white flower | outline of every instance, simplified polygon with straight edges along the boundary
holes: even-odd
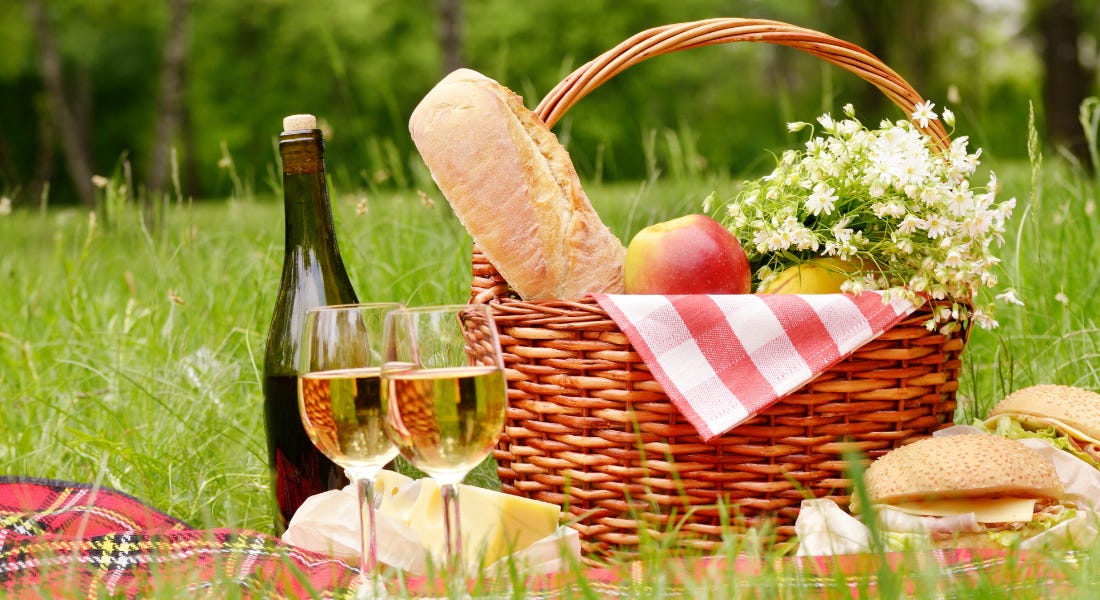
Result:
[[[800,227],[790,232],[791,239],[797,250],[801,251],[810,250],[816,251],[820,245],[815,235],[808,229],[808,228]]]
[[[902,254],[908,254],[912,253],[914,248],[912,239],[907,236],[897,236],[893,239],[896,249]]]
[[[856,134],[861,128],[859,121],[848,119],[840,122],[837,126],[837,133],[846,137],[850,137]]]
[[[948,231],[948,222],[941,215],[933,214],[925,221],[929,239],[935,239],[947,233]]]
[[[851,221],[851,217],[845,217],[835,223],[831,228],[831,233],[838,241],[845,242],[851,239],[854,232],[854,230],[849,227]]]
[[[841,290],[844,292],[858,295],[867,289],[863,281],[857,280],[846,280],[841,285]]]
[[[875,179],[871,184],[869,190],[869,195],[873,198],[877,198],[881,197],[885,194],[889,184],[884,179]]]
[[[926,101],[915,104],[915,110],[911,116],[922,128],[928,127],[929,121],[937,119],[937,115],[932,109],[934,108],[935,104],[929,101]]]
[[[818,156],[827,152],[828,148],[827,141],[820,137],[816,137],[806,142],[806,146],[807,150],[811,156]],[[812,163],[806,167],[812,169],[815,165]]]
[[[808,123],[804,122],[788,122],[787,125],[787,130],[792,133],[800,131],[809,125]]]
[[[955,268],[961,267],[965,264],[962,251],[956,247],[948,251],[944,263],[945,266]]]
[[[998,328],[999,325],[997,321],[992,318],[987,312],[981,309],[976,309],[971,315],[971,319],[981,327],[989,330]]]
[[[0,216],[5,216],[11,214],[12,210],[12,202],[10,198],[6,196],[0,198]]]
[[[983,237],[988,232],[992,229],[993,221],[993,213],[989,211],[977,211],[969,216],[962,224],[962,230],[970,237],[976,239]]]
[[[873,263],[875,272],[852,278],[845,290],[892,289],[891,295],[922,302],[930,298],[948,300],[955,309],[937,313],[928,324],[932,330],[948,331],[960,326],[954,319],[970,318],[978,325],[996,326],[991,314],[992,303],[982,307],[975,300],[977,294],[997,285],[995,248],[1003,246],[1005,227],[1016,206],[1015,199],[997,202],[998,181],[992,174],[985,188],[975,187],[970,180],[978,167],[981,150],[969,151],[966,137],[957,138],[944,152],[933,152],[934,145],[911,120],[883,121],[872,131],[855,119],[855,108],[844,106],[845,120],[837,121],[827,113],[816,120],[825,129],[821,135],[811,135],[800,149],[782,151],[775,170],[764,178],[747,182],[729,206],[725,223],[741,240],[752,240],[745,247],[751,261],[761,265],[755,277],[760,280],[771,277],[795,262],[818,254]],[[918,103],[912,119],[925,126],[936,117],[932,101]],[[999,302],[1014,303],[1015,291],[993,298]],[[805,129],[811,124],[789,124],[790,131]],[[944,110],[944,118],[954,120],[954,114]]]
[[[896,201],[892,201],[885,204],[884,209],[884,214],[895,219],[903,218],[906,215],[907,211],[905,206],[899,202]]]
[[[974,206],[974,193],[970,191],[968,182],[963,181],[961,185],[950,193],[947,194],[947,207],[950,213],[957,217],[964,217],[973,212]]]
[[[807,210],[816,216],[822,214],[828,215],[832,213],[834,205],[838,198],[835,193],[835,190],[824,182],[820,182],[815,185],[812,192],[805,203]]]
[[[928,229],[929,225],[926,221],[912,214],[911,214],[904,217],[904,218],[898,226],[897,229],[900,233],[907,234],[911,234],[919,230],[923,230]]]
[[[1024,302],[1018,298],[1014,289],[1010,288],[1005,291],[995,296],[997,300],[1002,300],[1010,304],[1014,304],[1020,306],[1025,306]]]

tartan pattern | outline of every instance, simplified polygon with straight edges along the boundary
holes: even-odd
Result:
[[[275,537],[257,532],[222,529],[200,530],[153,509],[125,493],[78,483],[17,477],[0,477],[0,596],[94,598],[106,596],[131,598],[156,596],[155,590],[172,590],[187,597],[222,597],[229,595],[266,598],[349,597],[358,571],[342,561],[288,546]]]
[[[37,598],[164,597],[167,589],[180,597],[351,598],[358,571],[343,561],[291,546],[272,536],[254,531],[221,529],[197,530],[120,492],[80,483],[0,476],[0,598]],[[681,561],[668,560],[652,567],[636,561],[612,567],[598,567],[530,578],[517,596],[539,600],[592,595],[604,598],[645,598],[659,593],[669,597],[692,593],[692,585],[707,581],[723,587],[744,580],[751,587],[755,576],[766,573],[776,589],[739,589],[752,595],[848,597],[944,594],[993,583],[1000,589],[1040,589],[1054,596],[1072,591],[1071,583],[1082,566],[1072,552],[1054,561],[996,551],[943,550],[917,555],[918,561],[935,573],[935,577],[890,576],[910,557],[890,553],[881,559],[871,555],[828,557],[787,557],[769,563],[747,556],[705,558]],[[402,585],[413,596],[438,596],[444,588],[441,582],[421,577],[389,582],[391,586]],[[471,583],[474,597],[517,597],[505,581]]]

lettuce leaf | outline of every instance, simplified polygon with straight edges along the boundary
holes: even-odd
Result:
[[[912,550],[925,550],[930,548],[931,544],[929,536],[925,533],[900,532],[892,531],[884,531],[883,534],[885,550],[892,552],[902,552]]]
[[[1038,515],[1021,530],[1007,530],[988,532],[987,534],[992,540],[1005,547],[1009,547],[1023,540],[1045,532],[1055,526],[1076,516],[1076,509],[1067,507],[1054,515],[1043,513]]]
[[[1068,506],[1056,514],[1040,513],[1035,518],[1020,529],[1007,529],[996,531],[986,531],[978,533],[961,533],[962,536],[984,535],[997,545],[1009,548],[1027,539],[1045,532],[1057,525],[1075,517],[1077,513],[1076,509]],[[886,530],[883,534],[885,548],[889,551],[902,551],[928,549],[932,543],[928,533],[899,532]]]
[[[1009,415],[999,415],[984,421],[975,421],[974,426],[989,433],[1011,439],[1034,438],[1044,440],[1059,449],[1067,452],[1082,460],[1096,468],[1100,469],[1100,463],[1087,453],[1078,449],[1069,436],[1063,434],[1052,426],[1035,430],[1027,429],[1018,421]]]

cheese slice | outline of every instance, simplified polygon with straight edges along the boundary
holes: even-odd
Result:
[[[976,520],[981,523],[1027,522],[1032,519],[1036,500],[1020,498],[1001,498],[985,499],[973,498],[971,499],[951,499],[907,502],[890,506],[895,509],[905,513],[921,516],[935,516],[940,517],[970,513],[974,513]]]
[[[459,484],[459,501],[462,541],[462,557],[465,563],[474,568],[484,566],[512,553],[526,548],[535,542],[552,534],[557,530],[561,509],[556,505],[472,486]],[[421,488],[415,503],[408,512],[408,525],[416,532],[435,560],[440,561],[445,555],[445,542],[440,488],[434,480],[426,478],[417,481]]]
[[[408,522],[408,514],[417,499],[417,490],[411,488],[414,480],[402,474],[388,470],[382,470],[375,476],[375,502],[377,510],[390,516],[403,523]]]
[[[1016,419],[1026,427],[1040,428],[1045,427],[1052,427],[1084,443],[1095,444],[1100,444],[1100,440],[1098,440],[1078,429],[1058,419],[1013,412],[1006,412],[1001,414],[1008,415]]]
[[[973,512],[969,513],[945,516],[924,516],[905,513],[890,506],[879,506],[878,517],[884,531],[903,533],[941,533],[952,534],[975,533],[983,531],[986,527],[976,520]]]

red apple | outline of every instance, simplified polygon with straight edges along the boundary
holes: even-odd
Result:
[[[751,292],[751,275],[749,263],[737,238],[713,218],[701,214],[692,214],[647,227],[638,232],[628,246],[625,261],[624,285],[627,294],[745,294]]]

